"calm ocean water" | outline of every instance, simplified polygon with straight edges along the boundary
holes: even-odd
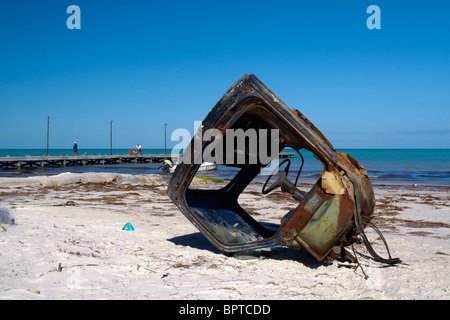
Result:
[[[418,183],[429,183],[443,185],[450,185],[450,149],[338,149],[338,151],[347,153],[357,160],[368,170],[370,179],[374,183],[384,183],[389,182],[413,184]],[[19,176],[50,175],[65,172],[112,172],[134,174],[161,173],[158,169],[159,164],[125,164],[121,165],[113,165],[77,167],[43,168],[0,169],[0,176]],[[310,179],[316,179],[322,168],[321,164],[310,152],[301,151],[304,161],[301,178]],[[41,156],[46,154],[46,149],[0,149],[0,157],[8,156]],[[202,173],[211,176],[230,178],[236,173],[236,169],[223,166],[219,166],[219,170]],[[110,154],[110,149],[79,149],[79,155],[87,155]],[[290,178],[294,179],[301,164],[301,158],[297,155],[291,162]],[[72,155],[72,149],[50,149],[49,154],[54,156],[63,155]],[[143,149],[145,154],[157,154],[164,153],[164,149]],[[113,149],[113,154],[127,154],[129,149]]]

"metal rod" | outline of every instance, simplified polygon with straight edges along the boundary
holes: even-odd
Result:
[[[164,127],[165,135],[164,133],[165,139],[165,146],[164,150],[165,150],[164,154],[167,154],[166,147],[166,130],[167,124],[166,122]]]
[[[110,155],[112,155],[112,125],[114,121],[112,120],[110,120]]]
[[[47,156],[49,156],[49,124],[50,116],[48,116],[47,127]]]

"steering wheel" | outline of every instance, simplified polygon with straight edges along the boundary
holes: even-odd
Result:
[[[263,186],[262,191],[264,195],[269,193],[273,191],[275,189],[282,186],[288,174],[290,166],[290,159],[284,159],[273,172],[266,180]],[[286,167],[283,172],[277,180],[273,183],[266,189],[266,186],[272,177],[279,169],[286,161],[287,163]]]

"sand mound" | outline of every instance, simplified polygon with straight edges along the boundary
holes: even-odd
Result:
[[[80,183],[84,184],[89,183],[100,183],[98,184],[107,183],[123,184],[144,185],[167,185],[170,178],[170,176],[166,176],[154,174],[139,175],[108,173],[72,173],[68,172],[52,176],[44,176],[20,178],[0,177],[0,185],[3,187],[19,187],[17,186],[26,187],[50,187],[66,185]]]

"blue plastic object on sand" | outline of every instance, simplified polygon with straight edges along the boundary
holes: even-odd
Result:
[[[132,223],[127,222],[129,223],[126,223],[122,230],[129,231],[134,231],[134,227],[130,224]]]

